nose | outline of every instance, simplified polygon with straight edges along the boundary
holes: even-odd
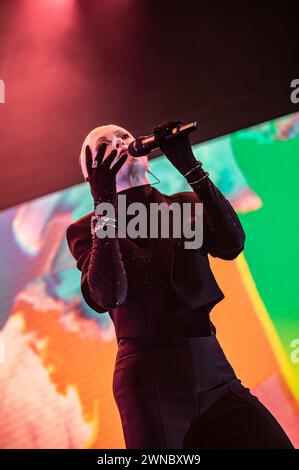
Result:
[[[125,145],[124,141],[120,138],[118,137],[114,137],[112,141],[112,146],[116,149],[118,150],[124,147]]]

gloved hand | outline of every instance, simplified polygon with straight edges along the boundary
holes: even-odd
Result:
[[[160,125],[154,129],[154,134],[161,150],[170,161],[177,169],[183,175],[196,165],[198,162],[193,154],[191,145],[187,134],[183,134],[173,139],[166,140],[164,136],[168,135],[171,130],[181,124],[185,124],[181,121],[169,121],[161,125]]]
[[[107,144],[104,143],[99,146],[94,162],[92,160],[92,153],[90,147],[87,145],[85,150],[86,154],[86,164],[88,175],[87,181],[89,182],[91,193],[93,197],[95,207],[102,202],[109,202],[115,204],[117,200],[116,175],[119,170],[126,160],[128,155],[122,155],[110,170],[110,166],[117,154],[117,150],[113,150],[103,161]]]

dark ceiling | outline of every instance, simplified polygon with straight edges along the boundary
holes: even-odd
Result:
[[[298,9],[289,2],[272,3],[270,8],[249,2],[232,7],[219,2],[134,0],[2,0],[0,6],[0,78],[4,80],[6,88],[6,103],[0,105],[1,209],[81,182],[82,178],[78,162],[78,156],[83,139],[92,128],[104,124],[115,123],[127,128],[135,135],[150,133],[157,124],[169,119],[196,120],[200,123],[198,129],[192,136],[192,142],[203,141],[256,123],[299,110],[299,106],[290,102],[290,81],[299,77],[298,50]]]

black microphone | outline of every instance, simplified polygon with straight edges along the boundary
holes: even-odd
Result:
[[[144,156],[148,154],[153,150],[159,148],[159,145],[154,134],[146,136],[142,136],[138,138],[129,144],[128,149],[129,154],[133,157],[139,157]],[[198,122],[196,121],[193,122],[179,125],[171,130],[168,135],[164,136],[166,140],[175,138],[182,134],[185,134],[196,130]]]

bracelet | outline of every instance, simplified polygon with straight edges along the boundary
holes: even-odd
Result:
[[[197,168],[201,166],[202,166],[202,162],[197,162],[199,163],[185,174],[182,176],[187,177],[187,175],[188,175]]]
[[[201,181],[210,175],[209,174],[208,172],[205,172],[205,175],[199,179],[195,181],[191,182],[187,182],[191,185],[192,185]]]
[[[108,217],[109,216],[102,216],[98,219],[101,221],[99,225],[99,228],[102,229],[105,225],[109,225],[115,227],[116,229],[116,224],[108,222],[111,221],[117,222],[116,221],[116,219]]]
[[[103,229],[104,226],[109,225],[115,227],[113,228],[117,228],[116,226],[117,220],[113,218],[107,217],[109,216],[103,216],[95,215],[91,217],[91,232],[93,236],[95,234],[97,230]],[[110,223],[110,221],[114,221],[116,223]],[[95,222],[96,220],[96,224]]]

